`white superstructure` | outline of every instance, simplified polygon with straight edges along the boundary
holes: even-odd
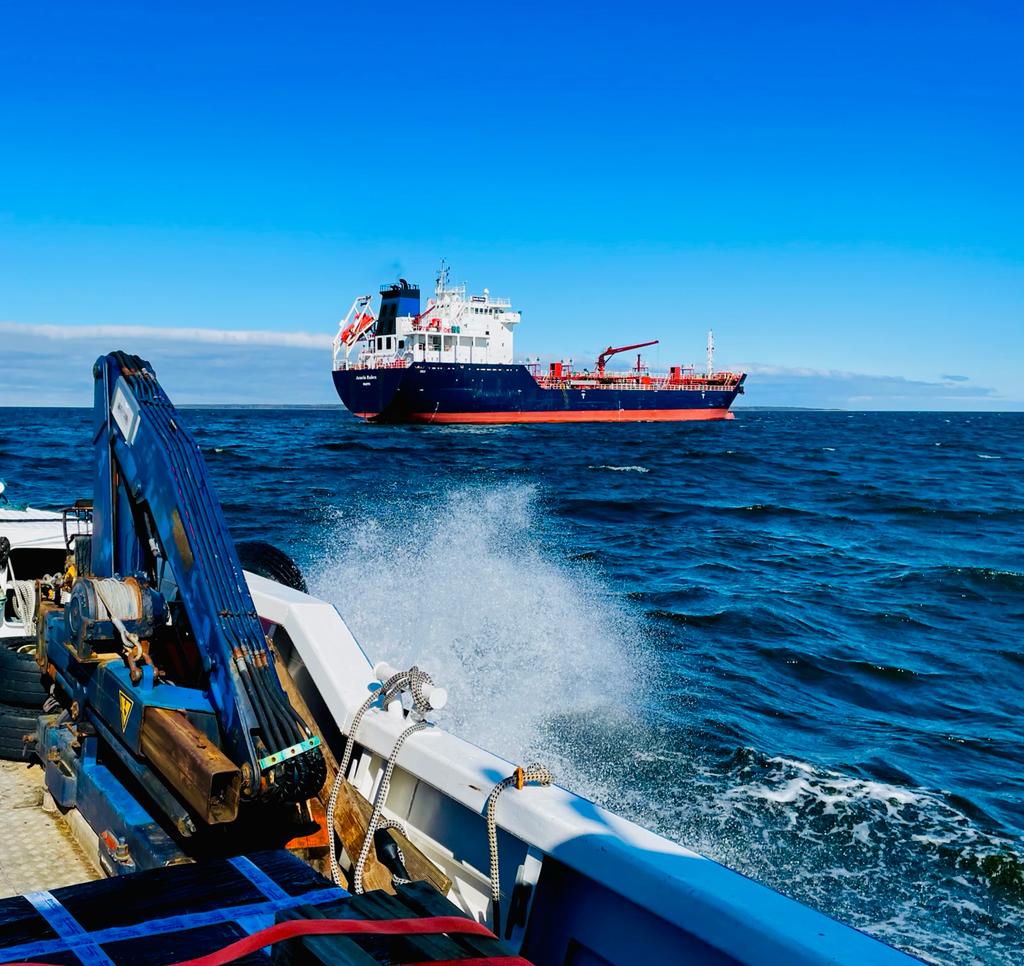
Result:
[[[347,316],[341,321],[334,343],[334,368],[377,368],[409,365],[416,362],[477,363],[511,364],[513,360],[513,330],[521,319],[521,313],[513,309],[510,300],[492,297],[486,287],[481,295],[467,295],[467,285],[450,286],[448,268],[443,261],[436,280],[435,293],[422,312],[410,313],[410,306],[419,307],[419,290],[404,283],[383,287],[379,317],[370,312],[371,296],[362,296],[355,301]],[[354,360],[350,361],[351,352],[357,345],[359,349]]]

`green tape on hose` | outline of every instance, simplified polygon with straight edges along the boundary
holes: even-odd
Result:
[[[317,735],[263,758],[258,761],[260,770],[264,771],[298,755],[317,747],[321,744],[321,740]]]

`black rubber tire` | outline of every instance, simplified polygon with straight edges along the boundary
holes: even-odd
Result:
[[[35,661],[34,653],[20,653],[18,648],[30,644],[35,646],[35,637],[7,639],[0,641],[0,703],[34,709],[41,709],[49,693],[49,686]]]
[[[304,593],[308,593],[308,588],[304,577],[300,569],[288,555],[274,546],[264,541],[244,541],[236,544],[236,550],[243,568],[248,571],[267,578]]]
[[[0,759],[16,761],[28,761],[29,756],[24,737],[36,734],[38,713],[32,709],[13,707],[0,704]]]

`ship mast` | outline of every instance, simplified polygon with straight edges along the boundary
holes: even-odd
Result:
[[[706,374],[706,378],[710,378],[714,372],[714,340],[713,331],[709,329],[707,336]]]
[[[442,258],[439,267],[436,280],[435,295],[439,302],[443,293],[447,288],[449,276],[449,268],[444,258]]]

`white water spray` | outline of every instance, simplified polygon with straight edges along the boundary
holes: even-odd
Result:
[[[545,755],[544,723],[554,713],[621,716],[629,707],[640,677],[636,641],[641,631],[589,565],[562,560],[530,486],[452,488],[427,501],[360,507],[339,516],[338,524],[313,571],[312,592],[334,603],[373,661],[385,659],[398,666],[419,665],[450,690],[450,702],[442,723],[458,734],[516,762]],[[548,762],[564,769],[566,762]]]

